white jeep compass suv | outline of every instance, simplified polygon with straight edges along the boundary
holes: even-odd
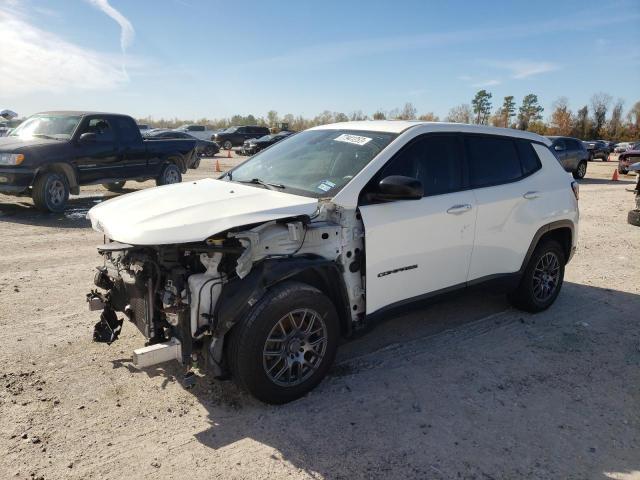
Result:
[[[228,375],[262,402],[285,403],[303,395],[319,383],[332,364],[340,337],[348,335],[379,315],[421,299],[484,282],[505,290],[514,306],[533,313],[550,307],[561,290],[565,266],[575,250],[578,228],[578,187],[550,149],[551,141],[529,132],[458,124],[393,121],[365,121],[326,125],[298,133],[264,150],[220,177],[148,189],[112,199],[93,208],[88,215],[94,228],[108,239],[98,250],[105,260],[94,278],[99,289],[87,294],[90,308],[103,310],[94,330],[94,340],[112,343],[123,326],[120,311],[148,338],[146,346],[133,351],[133,363],[140,368],[176,359],[184,370],[184,385],[192,384],[196,367],[218,376]]]

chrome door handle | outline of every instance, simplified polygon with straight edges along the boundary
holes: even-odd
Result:
[[[472,206],[469,204],[459,204],[451,207],[447,210],[447,213],[452,214],[459,214],[463,213],[472,209]]]
[[[539,195],[537,191],[530,191],[523,194],[523,198],[528,199],[534,199],[539,198]]]

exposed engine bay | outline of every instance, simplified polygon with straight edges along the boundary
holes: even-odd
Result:
[[[361,322],[365,313],[364,278],[364,232],[359,213],[355,210],[346,210],[330,202],[321,201],[315,215],[275,220],[231,229],[196,243],[150,246],[136,246],[108,240],[97,249],[104,259],[104,265],[98,268],[94,282],[98,288],[86,296],[92,310],[102,310],[100,320],[94,327],[94,341],[111,344],[119,337],[125,319],[134,324],[147,339],[146,347],[134,350],[133,363],[141,368],[176,358],[184,368],[184,384],[189,387],[195,379],[194,368],[203,367],[217,377],[227,375],[223,352],[225,337],[272,284],[287,278],[301,278],[326,292],[340,308],[344,329],[349,330]]]

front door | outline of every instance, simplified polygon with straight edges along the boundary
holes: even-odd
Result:
[[[380,180],[391,175],[401,175],[417,178],[422,181],[425,195],[422,199],[375,203],[362,202],[359,208],[365,228],[366,268],[366,303],[367,313],[372,313],[383,307],[466,283],[473,243],[476,218],[476,203],[472,190],[462,190],[466,184],[465,162],[459,135],[427,134],[415,139],[394,156],[366,187],[363,195],[375,188]]]
[[[77,135],[78,139],[83,133],[95,133],[95,141],[84,143],[76,143],[76,163],[78,170],[81,184],[98,183],[102,180],[117,177],[123,167],[114,124],[110,118],[96,116],[84,119]]]

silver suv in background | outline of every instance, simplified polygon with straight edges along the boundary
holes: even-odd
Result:
[[[552,136],[547,136],[552,142],[552,148],[564,169],[573,174],[574,179],[582,179],[586,175],[587,167],[587,163],[589,159],[589,153],[581,140],[572,137]]]

